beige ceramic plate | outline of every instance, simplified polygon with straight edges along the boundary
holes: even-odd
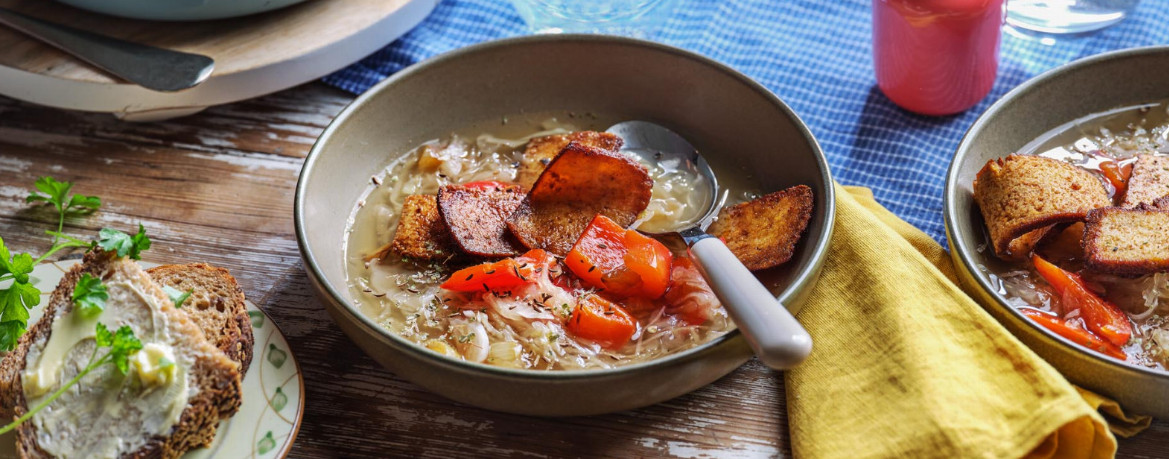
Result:
[[[297,434],[304,408],[304,386],[301,372],[286,340],[273,321],[252,303],[247,302],[248,312],[251,317],[255,336],[253,362],[243,380],[243,403],[238,413],[231,419],[221,422],[215,441],[210,448],[191,451],[183,457],[187,459],[222,458],[282,458],[288,455]],[[74,260],[39,265],[30,276],[42,293],[42,304],[30,311],[30,326],[40,319],[49,296],[66,271],[78,261]],[[0,459],[15,458],[15,434],[0,435]],[[141,263],[146,268],[158,265],[151,263]]]

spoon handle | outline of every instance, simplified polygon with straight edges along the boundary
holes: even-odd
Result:
[[[694,243],[690,248],[690,254],[707,279],[716,295],[723,304],[756,355],[766,366],[777,370],[791,369],[806,359],[812,348],[812,340],[807,331],[756,277],[747,269],[720,239],[713,237],[706,237]]]
[[[85,61],[117,77],[152,90],[164,92],[172,92],[193,87],[207,78],[213,70],[214,60],[206,56],[170,50],[126,41],[45,21],[0,7],[0,23],[24,33]]]

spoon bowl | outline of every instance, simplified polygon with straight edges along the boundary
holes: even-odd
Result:
[[[659,236],[677,234],[684,241],[691,257],[699,268],[758,358],[769,367],[778,370],[791,369],[807,358],[812,348],[811,337],[792,315],[742,263],[721,240],[705,232],[725,199],[725,194],[721,199],[717,179],[709,164],[685,138],[664,127],[650,122],[634,120],[614,124],[606,131],[622,138],[624,144],[622,151],[637,155],[645,163],[658,165],[669,171],[685,171],[692,174],[694,186],[691,193],[700,193],[706,206],[693,217],[680,220],[664,231],[649,232]]]

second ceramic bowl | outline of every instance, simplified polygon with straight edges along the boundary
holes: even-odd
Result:
[[[423,142],[472,125],[542,112],[570,112],[657,122],[685,136],[719,169],[755,184],[763,191],[774,191],[802,183],[813,189],[816,205],[806,234],[786,267],[766,276],[775,293],[793,312],[800,307],[818,278],[833,228],[835,200],[827,163],[816,141],[798,117],[770,91],[732,69],[695,54],[653,43],[617,37],[553,35],[510,39],[465,48],[416,65],[375,86],[346,108],[321,136],[307,158],[296,190],[295,227],[306,269],[322,301],[343,331],[364,351],[397,374],[451,399],[495,410],[536,415],[580,415],[613,412],[661,402],[709,384],[743,364],[751,355],[742,335],[733,331],[701,346],[651,361],[607,370],[567,371],[514,370],[447,358],[397,336],[360,313],[347,287],[342,241],[353,206],[369,188],[370,176]]]
[[[1112,398],[1130,411],[1162,417],[1169,416],[1169,373],[1122,362],[1078,346],[1027,319],[1007,302],[980,266],[997,266],[1001,263],[987,250],[978,250],[985,240],[982,218],[972,197],[972,183],[977,173],[988,161],[1016,151],[1044,133],[1064,124],[1102,111],[1159,101],[1169,97],[1169,45],[1109,53],[1077,61],[1036,77],[1007,94],[984,113],[969,130],[959,147],[948,172],[944,198],[944,208],[948,240],[959,276],[987,309],[1014,334],[1074,383]]]

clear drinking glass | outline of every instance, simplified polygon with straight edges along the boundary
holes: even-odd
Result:
[[[1050,34],[1070,34],[1091,32],[1117,23],[1124,19],[1137,5],[1138,0],[1008,0],[1006,22],[1014,28]]]
[[[647,37],[653,34],[675,10],[679,0],[511,0],[520,15],[535,33],[602,33],[641,37]]]

